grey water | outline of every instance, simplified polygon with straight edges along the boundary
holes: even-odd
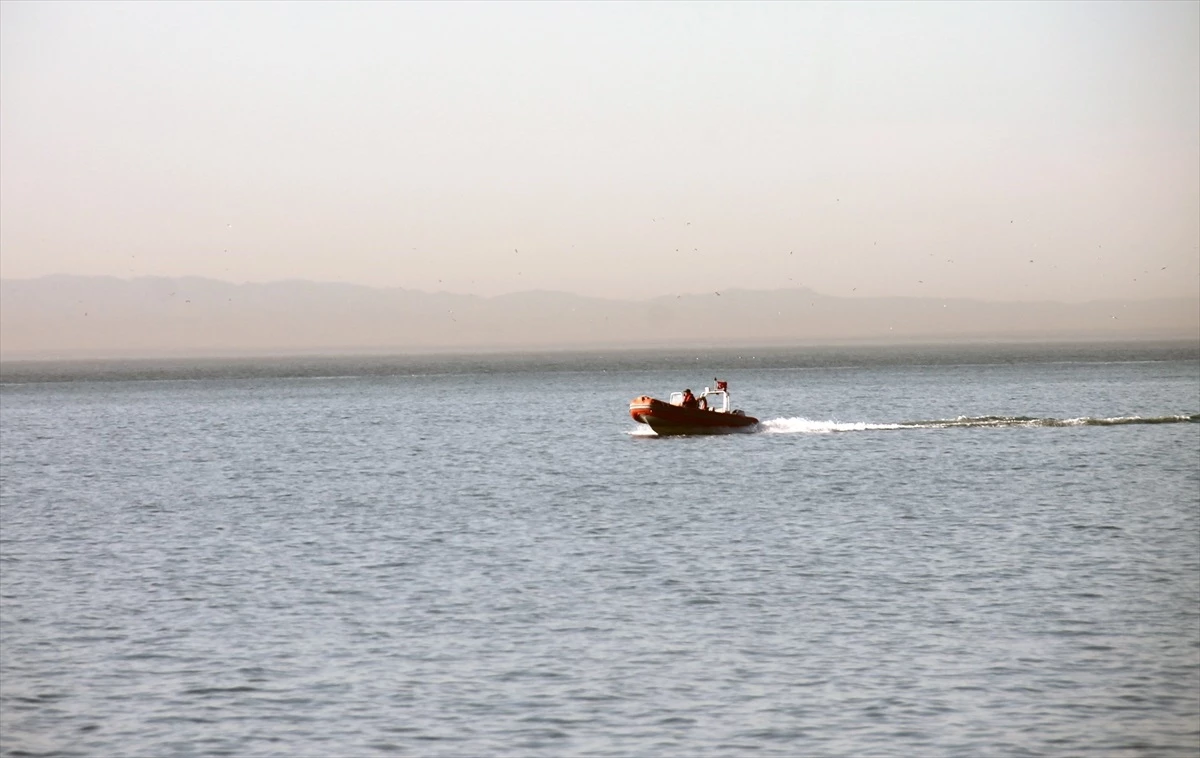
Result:
[[[1197,756],[1200,740],[1200,347],[1177,345],[864,347],[558,354],[15,364],[0,370],[0,756],[27,756]],[[709,384],[728,379],[735,404],[762,422],[746,435],[657,438],[627,416],[630,398]]]

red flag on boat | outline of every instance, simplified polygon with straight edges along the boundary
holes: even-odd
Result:
[[[714,380],[716,383],[716,389],[719,391],[723,390],[727,390],[727,382],[715,379]]]

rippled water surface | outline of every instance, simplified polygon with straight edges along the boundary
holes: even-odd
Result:
[[[500,356],[148,365],[57,365],[6,373],[0,394],[0,749],[2,756],[583,756],[1187,756],[1200,752],[1200,367],[1194,347],[1166,349],[1068,348],[786,351],[608,356]],[[751,434],[656,439],[628,419],[630,398],[709,384],[714,374],[729,380],[736,404],[764,422]]]

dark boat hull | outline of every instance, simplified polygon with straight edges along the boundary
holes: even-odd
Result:
[[[712,410],[683,408],[648,396],[641,396],[630,402],[630,415],[635,421],[646,424],[659,435],[723,434],[748,431],[759,422],[756,418],[744,415],[741,411],[727,412]]]

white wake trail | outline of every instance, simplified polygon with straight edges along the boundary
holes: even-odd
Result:
[[[830,420],[812,420],[801,417],[779,418],[759,421],[758,432],[772,434],[795,434],[799,433],[820,434],[838,432],[878,430],[890,430],[902,428],[897,424],[875,424],[863,422],[841,422]]]

